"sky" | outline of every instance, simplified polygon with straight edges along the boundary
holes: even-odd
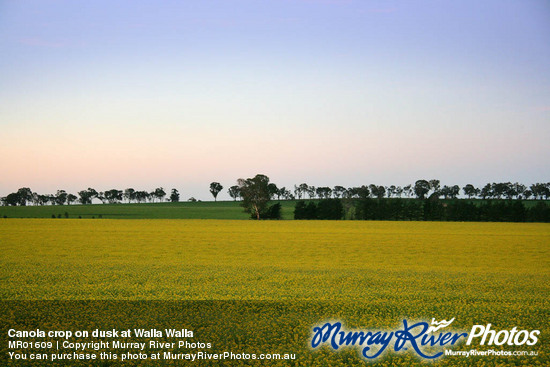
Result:
[[[488,182],[520,182],[527,184],[550,181],[550,4],[545,0],[424,1],[330,0],[233,0],[169,1],[0,0],[0,197],[26,186],[39,193],[55,193],[59,188],[75,193],[85,188],[150,190],[159,187],[179,189],[182,198],[210,199],[209,184],[215,180],[225,186],[218,199],[229,200],[227,189],[239,179],[264,174],[281,187],[304,183],[316,186],[407,185],[419,179],[440,179],[442,184],[481,186]]]

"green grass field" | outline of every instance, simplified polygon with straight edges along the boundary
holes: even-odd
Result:
[[[206,202],[151,203],[112,204],[72,205],[54,206],[50,205],[42,206],[0,206],[0,218],[5,216],[9,218],[51,218],[52,216],[64,218],[66,212],[69,218],[137,219],[250,219],[249,215],[243,211],[239,201],[220,201],[216,202],[208,201]],[[279,201],[282,207],[282,219],[288,220],[293,219],[296,200]],[[526,207],[534,206],[537,202],[533,200],[523,201]],[[481,203],[483,200],[471,200],[475,203]],[[400,199],[404,200],[415,200],[413,199]]]
[[[70,218],[83,218],[136,219],[247,219],[251,216],[244,212],[239,202],[229,201],[220,201],[218,202],[183,202],[173,203],[109,204],[46,206],[0,206],[0,218],[5,215],[9,218],[50,218],[54,215],[65,218],[65,211]],[[283,219],[292,219],[295,201],[281,201]]]

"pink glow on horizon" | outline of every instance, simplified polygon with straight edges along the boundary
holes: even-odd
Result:
[[[5,193],[27,185],[38,191],[53,191],[62,188],[74,191],[90,187],[109,188],[173,186],[177,187],[204,186],[213,181],[223,181],[224,186],[233,185],[238,177],[250,177],[257,173],[271,174],[274,181],[294,179],[309,182],[313,179],[320,181],[318,185],[338,184],[339,177],[351,177],[354,182],[342,182],[343,185],[357,185],[373,183],[388,184],[401,184],[395,178],[410,182],[423,177],[454,178],[461,177],[468,182],[475,179],[468,172],[481,169],[487,165],[504,177],[508,167],[496,167],[491,162],[505,157],[509,165],[523,160],[521,149],[513,149],[514,138],[504,136],[487,144],[485,136],[463,134],[450,137],[444,134],[430,135],[380,132],[366,139],[359,135],[332,132],[308,137],[301,135],[294,139],[275,134],[269,137],[257,137],[249,131],[231,139],[220,136],[201,136],[183,139],[173,136],[134,139],[112,138],[92,143],[83,138],[70,141],[46,139],[27,140],[24,148],[15,144],[2,145],[0,151],[3,157],[20,157],[16,160],[3,160],[0,164],[0,171],[12,173],[3,180],[1,189]],[[544,152],[543,142],[533,142],[532,149]]]

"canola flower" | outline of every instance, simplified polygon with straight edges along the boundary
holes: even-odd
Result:
[[[497,328],[541,329],[541,342],[531,349],[540,352],[537,358],[444,358],[436,363],[443,366],[495,365],[548,365],[548,300],[550,285],[550,225],[526,223],[445,223],[428,222],[290,221],[271,222],[208,220],[83,220],[9,219],[0,222],[1,279],[0,298],[4,304],[3,328],[13,322],[30,326],[42,323],[52,326],[95,328],[99,325],[124,328],[133,325],[163,327],[192,326],[200,339],[211,342],[220,350],[243,350],[263,352],[297,352],[297,361],[262,364],[251,361],[239,361],[232,365],[365,366],[356,349],[346,349],[336,353],[325,348],[312,351],[306,348],[312,325],[330,318],[343,320],[349,328],[376,329],[395,327],[404,316],[410,319],[456,319],[454,326],[466,330],[476,323],[492,323]],[[376,366],[426,364],[410,353],[388,353]],[[178,361],[165,361],[165,365],[178,365]],[[41,302],[42,309],[35,309],[36,302]],[[201,365],[218,365],[208,361]]]

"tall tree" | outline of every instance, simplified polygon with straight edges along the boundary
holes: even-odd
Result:
[[[350,187],[346,190],[345,195],[345,197],[348,198],[358,198],[359,196],[359,192],[360,188],[358,187]],[[367,189],[366,190],[362,191],[366,193],[368,189],[367,187],[363,185],[362,187]]]
[[[353,188],[352,191],[354,197],[357,197],[363,199],[368,198],[371,194],[376,195],[373,193],[371,192],[373,191],[368,189],[372,186],[378,188],[377,186],[373,185],[372,185],[368,187],[365,185],[361,185],[363,186]]]
[[[493,194],[493,197],[499,199],[503,197],[509,189],[509,185],[512,185],[509,183],[492,183],[491,185]]]
[[[479,195],[479,189],[475,188],[475,186],[471,184],[468,184],[463,187],[463,191],[466,196],[468,196],[468,199],[470,199],[473,197],[477,196],[478,193]]]
[[[294,194],[296,198],[301,199],[301,192],[299,186],[295,185],[294,186]]]
[[[440,189],[440,180],[434,179],[433,179],[429,181],[430,189],[434,191],[434,192],[438,192]]]
[[[278,191],[277,185],[273,183],[269,183],[268,185],[268,189],[270,196],[270,198],[272,198],[277,195]]]
[[[50,200],[48,195],[37,194],[37,199],[38,205],[47,205],[49,201]]]
[[[147,191],[136,191],[135,194],[136,201],[139,203],[147,201],[150,195]]]
[[[524,196],[524,192],[526,191],[526,186],[520,183],[516,182],[514,185],[514,189],[516,193],[517,198],[520,199]]]
[[[23,187],[25,188],[20,188],[17,192],[19,200],[19,205],[22,206],[26,206],[27,204],[27,202],[31,201],[33,196],[32,190],[29,188],[27,188]]]
[[[311,185],[313,186],[308,186],[307,191],[306,191],[310,199],[316,198],[315,197],[316,193],[316,189],[315,186]]]
[[[55,201],[57,205],[63,205],[66,203],[68,194],[67,193],[65,190],[58,190],[55,196]]]
[[[88,190],[83,190],[78,192],[79,197],[80,195],[79,201],[83,204],[92,204],[92,200],[97,197],[98,197],[98,193],[95,189],[91,188],[86,189]]]
[[[390,198],[394,195],[395,195],[397,191],[397,187],[394,185],[390,185],[392,186],[387,187],[387,197]]]
[[[39,194],[37,192],[33,192],[32,195],[32,201],[33,205],[40,205],[39,200]]]
[[[530,190],[532,194],[535,199],[540,199],[547,198],[550,194],[550,190],[549,185],[542,183],[535,183],[530,186]]]
[[[514,197],[518,196],[518,193],[516,189],[516,185],[513,184],[509,182],[507,183],[506,184],[506,188],[504,194],[505,195],[507,199],[511,200]]]
[[[343,196],[343,195],[346,190],[343,186],[334,186],[333,191],[332,191],[335,198],[339,198],[339,197]]]
[[[308,191],[309,187],[310,186],[305,183],[301,183],[297,188],[298,191],[297,196],[300,200]]]
[[[77,197],[73,194],[68,194],[67,197],[67,204],[70,205],[77,200]]]
[[[460,187],[457,185],[452,185],[454,186],[450,187],[450,192],[449,192],[451,200],[452,199],[456,199],[460,192]]]
[[[242,179],[243,178],[238,179],[238,185],[240,189],[242,200],[242,205],[245,211],[254,215],[259,220],[261,215],[265,210],[270,199],[269,184],[269,179],[266,175],[258,174],[254,178]]]
[[[223,189],[223,187],[220,183],[216,182],[212,182],[210,185],[210,191],[216,202],[217,200],[217,196],[219,192]]]
[[[429,183],[430,189],[434,191],[433,192],[430,196],[430,198],[438,198],[441,196],[440,187],[440,180],[434,179],[433,179],[429,181]]]
[[[101,204],[105,204],[108,201],[106,197],[105,196],[105,192],[101,191],[102,192],[99,192],[97,196],[96,195],[97,199],[98,199],[103,203]]]
[[[407,185],[403,187],[403,191],[407,197],[410,197],[413,190],[412,189],[412,185],[408,184],[410,185]]]
[[[20,198],[18,193],[17,192],[15,193],[11,193],[7,195],[4,199],[6,205],[11,206],[15,206],[20,204]]]
[[[368,186],[373,197],[375,197],[379,199],[383,198],[385,196],[386,190],[384,186],[380,186],[373,184],[372,184]],[[365,196],[361,195],[360,194],[361,198],[365,198],[369,196],[367,195]]]
[[[440,194],[443,195],[445,199],[455,199],[459,193],[460,189],[458,185],[450,186],[444,185],[440,190]]]
[[[286,190],[286,188],[284,187],[280,188],[278,188],[276,194],[278,200],[280,201],[282,196],[284,199],[284,194]]]
[[[159,199],[159,203],[160,201],[161,203],[166,195],[166,194],[165,190],[162,187],[156,188],[153,193],[155,197]]]
[[[318,197],[321,199],[327,199],[331,197],[332,193],[332,189],[329,187],[317,187],[316,190],[317,197]]]
[[[430,190],[430,186],[431,187],[429,182],[425,180],[417,180],[414,185],[413,189],[416,196],[420,199],[425,199],[426,196]]]
[[[403,193],[403,188],[401,186],[397,186],[395,190],[395,193],[397,197],[401,198],[401,197]]]
[[[179,202],[180,197],[179,193],[177,189],[173,188],[171,191],[170,200],[172,202]]]
[[[290,200],[293,196],[291,192],[285,187],[283,187],[278,190],[278,199],[282,198],[281,197],[285,200]]]
[[[123,196],[123,194],[122,190],[112,189],[104,192],[103,195],[106,201],[111,204],[118,203],[122,200]]]
[[[482,199],[490,198],[493,196],[493,192],[492,185],[488,183],[480,190],[480,195]]]
[[[128,201],[129,204],[132,200],[135,200],[135,190],[132,188],[128,188],[124,190],[124,195],[123,193],[124,198]]]
[[[233,198],[235,202],[240,196],[240,189],[238,185],[233,185],[235,186],[231,186],[228,190],[228,194],[231,196],[229,197]]]

